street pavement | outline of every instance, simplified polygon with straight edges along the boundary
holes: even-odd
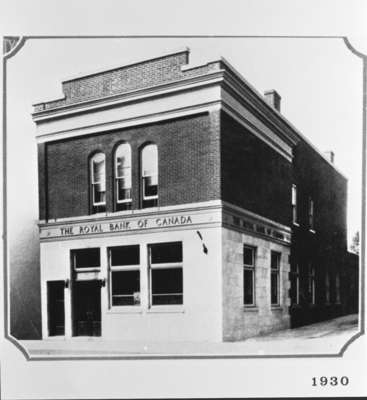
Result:
[[[228,356],[232,357],[255,356],[333,355],[338,354],[346,343],[359,332],[358,321],[358,314],[353,314],[327,321],[293,329],[289,329],[234,342],[150,342],[148,343],[87,337],[75,337],[70,339],[58,338],[43,340],[25,340],[18,342],[24,347],[31,358],[99,358],[104,357],[111,358],[172,357],[196,357],[203,356],[210,357],[217,356],[222,357]]]

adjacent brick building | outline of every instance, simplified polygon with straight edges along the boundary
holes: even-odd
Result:
[[[355,305],[346,306],[351,291],[340,283],[347,255],[346,240],[346,206],[347,180],[280,114],[280,95],[272,90],[261,96],[224,58],[195,68],[189,65],[189,53],[186,49],[173,54],[76,78],[63,82],[64,98],[35,105],[33,117],[37,125],[39,169],[42,323],[43,337],[99,336],[131,340],[203,340],[210,341],[239,340],[257,334],[328,318],[355,310]]]

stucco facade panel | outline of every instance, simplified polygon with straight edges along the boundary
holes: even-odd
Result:
[[[48,330],[47,325],[46,293],[47,281],[71,279],[70,250],[88,247],[99,247],[101,251],[101,267],[99,275],[99,279],[106,279],[106,285],[101,287],[101,315],[102,337],[108,339],[117,339],[131,341],[137,340],[150,342],[159,341],[222,341],[221,328],[222,321],[221,312],[221,255],[221,241],[220,228],[210,228],[200,231],[208,251],[204,254],[202,243],[195,230],[175,230],[153,233],[148,232],[105,237],[106,238],[86,238],[42,243],[42,274],[43,334],[46,339]],[[149,274],[147,248],[149,244],[181,241],[183,248],[183,306],[148,306],[148,279]],[[107,247],[126,245],[140,244],[140,284],[141,306],[113,307],[109,306],[109,297],[110,283],[108,276]],[[72,336],[71,322],[72,318],[71,303],[71,285],[65,289],[65,329],[66,337]]]

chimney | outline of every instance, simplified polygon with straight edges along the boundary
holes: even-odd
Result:
[[[277,91],[273,89],[274,90],[269,90],[264,92],[265,100],[273,107],[278,111],[280,112],[281,101],[281,97]]]
[[[325,152],[324,153],[324,154],[327,159],[330,163],[334,164],[334,161],[335,155],[333,151],[327,151]]]

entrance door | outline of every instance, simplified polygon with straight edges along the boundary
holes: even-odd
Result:
[[[64,281],[48,281],[47,284],[48,315],[48,332],[50,336],[65,335],[65,325],[64,302]]]
[[[75,281],[73,284],[73,336],[101,336],[101,300],[100,289],[101,285],[99,280],[88,281]]]

